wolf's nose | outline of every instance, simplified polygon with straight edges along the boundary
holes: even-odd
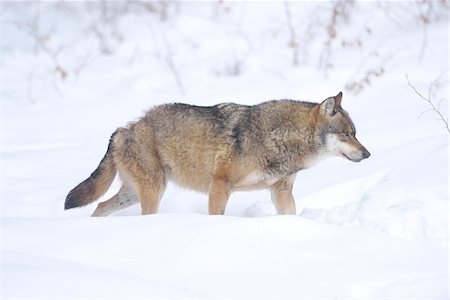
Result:
[[[363,153],[363,157],[364,159],[369,158],[371,154],[370,153],[370,152],[365,149],[364,149]]]

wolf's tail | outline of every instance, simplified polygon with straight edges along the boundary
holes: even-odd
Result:
[[[106,192],[112,183],[116,174],[116,167],[113,159],[114,137],[117,131],[111,136],[107,151],[96,170],[85,180],[79,184],[68,193],[65,202],[65,210],[87,205],[95,201]]]

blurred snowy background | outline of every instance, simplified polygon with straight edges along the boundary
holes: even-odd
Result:
[[[448,299],[448,181],[449,1],[428,1],[238,2],[110,1],[4,2],[0,3],[1,26],[0,49],[1,148],[2,272],[1,296],[6,299],[16,297],[123,297],[215,298],[219,297],[361,299],[385,298]],[[358,131],[358,138],[373,155],[358,165],[336,157],[298,174],[294,190],[299,217],[277,217],[268,192],[260,191],[232,194],[224,217],[207,217],[207,197],[169,184],[157,215],[141,217],[138,205],[117,213],[114,218],[89,219],[95,205],[64,212],[63,205],[66,193],[94,170],[105,151],[110,134],[118,127],[141,116],[145,110],[157,104],[176,101],[202,105],[230,102],[253,104],[272,99],[296,99],[318,102],[342,90],[344,94],[343,107],[351,114]],[[106,200],[118,190],[118,181],[101,200]]]

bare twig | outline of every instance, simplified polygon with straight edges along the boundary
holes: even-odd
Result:
[[[333,46],[337,40],[338,32],[338,27],[339,23],[347,21],[350,15],[349,9],[354,2],[351,0],[339,0],[334,2],[331,16],[326,28],[327,33],[328,37],[323,46],[319,59],[319,68],[324,70],[326,76],[327,70],[333,67],[331,60]]]
[[[284,5],[287,23],[290,35],[289,47],[292,48],[293,52],[293,65],[296,66],[298,65],[298,50],[299,46],[297,40],[297,35],[292,21],[292,17],[289,4],[287,1],[284,1]]]
[[[34,98],[33,97],[32,88],[33,90],[33,84],[35,69],[34,67],[28,72],[27,79],[27,83],[26,88],[27,86],[26,93],[27,98],[31,103],[35,103],[36,102]]]
[[[171,46],[165,34],[162,34],[163,41],[166,49],[165,61],[167,64],[175,79],[178,88],[181,95],[185,95],[184,90],[181,78],[175,63],[174,61],[174,57]]]
[[[420,115],[416,118],[419,119],[425,114],[431,111],[433,111],[433,109],[429,109],[427,110],[426,110],[419,114]]]
[[[14,25],[20,30],[29,35],[35,42],[36,51],[39,49],[43,51],[53,63],[53,67],[55,74],[59,75],[62,80],[66,79],[68,74],[64,67],[63,68],[59,61],[59,56],[63,49],[62,45],[56,49],[51,49],[47,44],[48,37],[40,33],[38,29],[36,24],[22,23],[18,21],[13,21],[15,22],[10,22]]]
[[[421,7],[425,7],[425,11],[420,11],[418,18],[422,26],[422,32],[423,30],[422,38],[422,42],[421,49],[419,57],[419,61],[420,63],[423,59],[425,52],[426,47],[427,49],[428,33],[427,29],[430,21],[430,17],[432,10],[432,3],[430,2],[424,1],[420,1],[420,2],[416,0],[416,6],[417,6],[419,10],[421,10]]]
[[[236,49],[234,45],[234,38],[229,40],[231,56],[231,62],[227,63],[224,67],[224,73],[229,76],[237,76],[241,74],[244,66],[245,62],[250,55],[252,51],[252,45],[250,39],[239,26],[236,29],[236,36],[240,36],[245,43],[246,43],[247,47],[246,51],[242,52]]]
[[[382,76],[385,72],[385,71],[383,67],[378,67],[376,68],[368,69],[362,78],[359,78],[359,79],[352,82],[347,83],[345,87],[346,89],[351,91],[356,94],[360,92],[364,89],[364,87],[371,85],[372,80],[375,78]]]
[[[408,28],[399,21],[397,16],[395,15],[395,11],[392,10],[392,7],[390,2],[386,1],[379,1],[381,0],[377,1],[378,7],[383,11],[385,16],[399,28],[403,30],[407,30]],[[402,11],[404,11],[404,7],[400,7],[402,8]],[[397,5],[400,3],[398,2],[394,4]]]
[[[87,52],[80,60],[78,64],[74,67],[73,71],[74,75],[79,76],[82,70],[88,66],[90,61],[93,57],[94,56],[91,52]]]
[[[428,94],[428,98],[422,95],[414,86],[410,81],[408,77],[408,75],[406,75],[406,77],[408,84],[419,97],[426,102],[431,106],[431,108],[423,112],[419,115],[419,118],[423,115],[428,112],[433,111],[437,114],[438,118],[437,120],[439,120],[443,122],[448,133],[450,134],[450,130],[448,122],[448,120],[442,113],[439,108],[441,104],[444,99],[441,99],[437,107],[431,99],[431,95],[433,87],[435,86],[439,78],[438,78],[431,83],[429,87]]]

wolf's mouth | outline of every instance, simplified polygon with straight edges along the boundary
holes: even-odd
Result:
[[[363,159],[355,159],[350,157],[344,153],[342,153],[343,156],[349,160],[353,162],[359,162]]]

